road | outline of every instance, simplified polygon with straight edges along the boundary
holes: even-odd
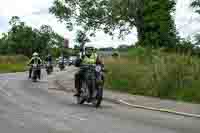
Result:
[[[75,104],[75,100],[71,94],[62,92],[60,91],[48,90],[48,81],[45,74],[43,76],[42,81],[33,84],[32,81],[27,79],[27,73],[19,73],[15,74],[4,74],[0,75],[0,133],[71,133],[200,133],[200,119],[191,118],[164,113],[132,108],[110,102],[104,101],[101,108],[96,109],[89,105],[79,105]]]

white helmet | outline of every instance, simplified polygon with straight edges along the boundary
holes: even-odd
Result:
[[[36,52],[34,52],[33,55],[33,57],[36,57],[40,55]]]

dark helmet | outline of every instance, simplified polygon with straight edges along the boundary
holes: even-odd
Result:
[[[48,54],[47,57],[51,57],[51,54]]]

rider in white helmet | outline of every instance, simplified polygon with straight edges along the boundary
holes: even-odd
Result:
[[[34,52],[31,59],[28,64],[28,65],[32,65],[31,66],[29,70],[29,78],[31,78],[32,70],[32,66],[33,64],[37,64],[41,65],[42,64],[42,60],[40,58],[38,53],[36,52]],[[39,78],[40,80],[40,76],[41,72],[39,69]]]

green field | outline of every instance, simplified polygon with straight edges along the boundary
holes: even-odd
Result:
[[[173,99],[182,101],[186,101],[200,103],[200,59],[196,57],[193,57],[185,55],[181,55],[173,53],[165,53],[160,50],[156,50],[150,51],[144,48],[137,48],[129,50],[128,55],[123,57],[117,58],[106,58],[105,61],[106,66],[109,71],[106,78],[106,88],[119,91],[126,92],[133,94],[150,96],[168,99]]]
[[[4,73],[17,72],[21,72],[26,70],[27,69],[27,65],[26,64],[28,60],[28,58],[24,56],[20,55],[15,55],[11,56],[0,56],[0,73]]]

